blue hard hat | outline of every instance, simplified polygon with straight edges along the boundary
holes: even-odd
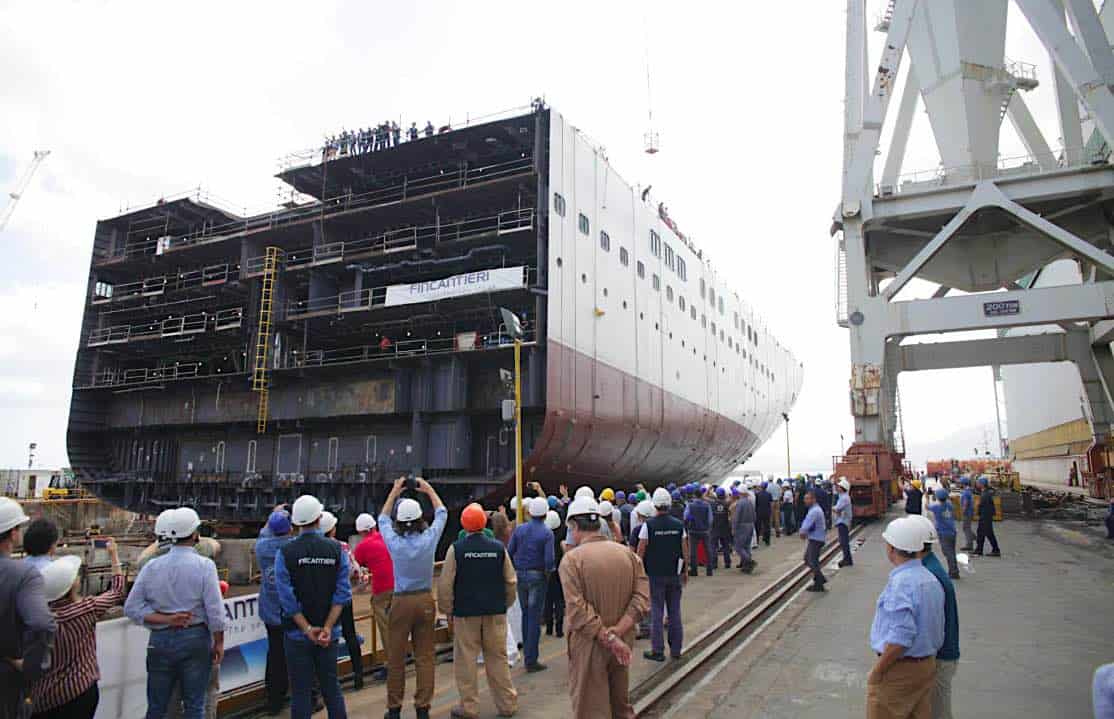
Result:
[[[726,490],[722,487],[718,487],[715,492],[717,496],[717,497],[722,498],[726,496]]]
[[[768,486],[768,482],[766,481],[762,481],[761,484],[762,489],[766,489]]]
[[[675,483],[671,483],[667,485],[666,489],[671,492],[675,490],[677,488]]]
[[[935,490],[935,496],[938,500],[943,501],[947,499],[949,494],[945,488],[940,487]]]
[[[549,495],[547,498],[547,503],[550,509],[555,509],[559,506],[559,501],[554,495]]]
[[[681,492],[674,488],[671,492],[671,498],[675,501],[679,501],[681,498]]]
[[[988,479],[985,477],[979,477],[978,482],[981,485],[988,485]]]
[[[288,534],[291,530],[291,523],[289,515],[284,511],[278,510],[271,513],[267,522],[267,526],[275,536],[282,536]]]
[[[736,487],[732,487],[731,490],[731,494],[736,497],[741,496],[741,494],[740,490]]]
[[[961,477],[959,480],[960,484],[965,485],[969,485],[971,480],[967,477]]]
[[[626,498],[626,493],[620,489],[619,491],[615,492],[615,500],[620,503]]]
[[[732,483],[732,487],[736,487],[742,483],[742,479],[734,479]]]

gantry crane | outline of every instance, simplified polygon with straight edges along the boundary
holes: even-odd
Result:
[[[50,150],[39,150],[34,152],[32,161],[19,180],[14,189],[9,192],[9,201],[0,213],[0,233],[4,230],[19,200],[29,184],[34,174],[44,159],[50,154]]]

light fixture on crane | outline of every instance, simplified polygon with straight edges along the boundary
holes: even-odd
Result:
[[[30,182],[39,165],[50,154],[50,150],[38,150],[34,152],[32,162],[18,181],[14,189],[9,192],[9,201],[0,214],[0,232],[2,232],[12,215],[17,204]]]

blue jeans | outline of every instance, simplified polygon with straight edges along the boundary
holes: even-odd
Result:
[[[782,522],[782,529],[784,534],[793,534],[796,530],[794,512],[794,507],[792,504],[783,502],[780,509]]]
[[[532,666],[538,662],[541,622],[545,601],[547,579],[544,572],[533,570],[517,571],[517,592],[522,615],[523,652],[526,666]]]
[[[294,639],[288,636],[284,640],[285,652],[291,687],[291,719],[310,719],[312,712],[311,696],[315,678],[325,702],[329,719],[346,719],[346,710],[337,675],[338,644],[335,639],[325,648],[307,640]]]
[[[675,657],[681,654],[683,638],[683,628],[681,614],[682,580],[679,576],[650,576],[649,580],[651,605],[651,647],[653,652],[660,654],[664,652],[664,614],[669,616],[668,638],[671,654]]]
[[[204,715],[206,695],[212,669],[211,638],[208,626],[198,625],[184,629],[168,629],[151,632],[148,643],[146,660],[147,678],[147,719],[164,719],[168,710],[168,703],[175,686],[179,686],[184,709],[183,714],[184,719],[201,719]]]

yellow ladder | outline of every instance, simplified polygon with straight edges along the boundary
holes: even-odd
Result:
[[[269,408],[269,358],[271,339],[274,288],[282,250],[278,247],[270,246],[266,250],[263,272],[261,280],[261,291],[259,311],[259,324],[255,351],[252,382],[252,390],[258,393],[257,434],[263,434],[266,430]]]

